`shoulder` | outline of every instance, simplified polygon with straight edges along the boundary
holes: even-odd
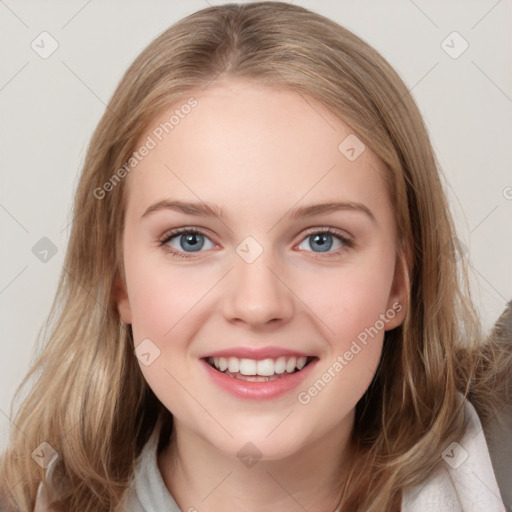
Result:
[[[467,425],[464,435],[458,442],[447,440],[446,446],[440,456],[440,466],[425,481],[418,485],[404,490],[402,502],[402,512],[422,512],[426,510],[436,510],[436,512],[468,512],[472,511],[505,512],[505,507],[501,496],[486,440],[479,417],[474,407],[469,401],[465,400],[465,408],[467,419]]]
[[[164,482],[158,466],[158,447],[160,438],[162,423],[158,422],[151,436],[136,461],[132,483],[125,496],[125,512],[157,512],[163,510],[170,512],[182,512]]]
[[[512,405],[503,408],[495,417],[483,423],[483,429],[488,447],[492,465],[494,470],[499,489],[505,504],[512,511]]]
[[[163,510],[170,512],[182,512],[166,487],[158,467],[157,457],[161,426],[158,422],[151,436],[139,456],[134,463],[134,473],[130,484],[123,496],[121,507],[124,512],[157,512]],[[34,512],[58,512],[49,506],[47,494],[41,482],[38,490]]]

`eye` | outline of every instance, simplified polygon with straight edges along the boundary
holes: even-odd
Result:
[[[304,240],[298,247],[301,251],[305,249],[301,246],[305,244],[314,252],[321,253],[328,253],[329,256],[338,254],[345,249],[354,247],[354,241],[336,230],[332,228],[315,228],[309,232]]]
[[[215,244],[209,239],[207,235],[197,228],[180,228],[168,232],[160,242],[160,244],[172,257],[185,259],[193,257],[193,253],[201,252],[202,249],[210,249],[215,247]],[[314,228],[308,231],[301,244],[298,246],[299,250],[308,250],[300,246],[307,244],[312,251],[316,253],[325,253],[326,256],[337,256],[343,251],[355,246],[355,242],[337,230],[328,227],[326,228]]]
[[[200,230],[192,228],[180,228],[167,233],[164,238],[160,243],[173,257],[184,258],[192,257],[188,253],[200,252],[202,248],[209,249],[215,247],[215,244],[203,233]]]

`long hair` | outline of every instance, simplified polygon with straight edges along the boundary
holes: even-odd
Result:
[[[467,398],[476,371],[480,326],[471,300],[466,267],[443,189],[442,177],[417,106],[403,81],[378,52],[336,22],[300,7],[277,1],[213,6],[187,16],[157,37],[136,59],[121,79],[90,141],[75,198],[71,233],[57,293],[46,326],[44,346],[15,396],[29,383],[30,389],[13,418],[9,445],[0,462],[0,491],[6,510],[32,511],[39,482],[58,483],[57,504],[64,510],[91,512],[120,510],[122,497],[133,475],[134,461],[160,419],[172,429],[172,417],[147,386],[134,355],[131,327],[122,324],[114,299],[116,278],[124,279],[122,245],[126,180],[118,179],[104,197],[94,193],[128,162],[139,140],[159,113],[223,77],[242,78],[272,87],[286,89],[320,102],[348,125],[385,165],[387,190],[394,212],[398,234],[396,250],[407,270],[409,294],[406,317],[402,325],[385,334],[383,353],[376,375],[357,407],[352,439],[354,456],[339,487],[345,510],[370,512],[394,510],[399,506],[402,488],[422,482],[436,467],[447,444],[462,437],[466,420],[460,394]],[[49,473],[30,457],[45,442],[58,453]]]

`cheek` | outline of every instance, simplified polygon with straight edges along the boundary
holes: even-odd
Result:
[[[163,341],[169,337],[173,337],[174,332],[180,325],[194,310],[206,295],[215,282],[210,272],[186,266],[170,271],[171,265],[161,258],[153,264],[148,264],[147,258],[135,258],[127,263],[127,280],[132,314],[134,338],[136,343],[144,338],[152,338]]]
[[[148,256],[132,253],[132,257],[125,260],[127,281],[132,315],[132,328],[135,348],[148,338],[155,345],[150,345],[150,351],[157,351],[158,355],[149,365],[139,363],[142,372],[147,383],[160,400],[170,411],[191,411],[195,414],[194,404],[184,389],[192,389],[194,385],[193,358],[188,358],[188,347],[201,327],[202,319],[202,310],[208,302],[208,292],[218,279],[211,271],[188,267],[172,268],[170,263],[163,258],[155,259],[152,263],[148,263]]]
[[[311,309],[315,311],[323,324],[326,339],[330,340],[333,350],[344,350],[355,338],[364,339],[365,333],[372,332],[370,338],[377,338],[376,331],[384,331],[385,324],[382,319],[381,315],[385,315],[388,320],[394,319],[394,310],[387,314],[388,302],[393,279],[394,267],[394,252],[390,250],[375,254],[370,254],[362,260],[353,265],[348,265],[336,271],[320,272],[313,281],[313,286],[309,285],[309,293],[305,282],[302,294],[308,294],[312,305]]]
[[[341,271],[336,275],[317,282],[318,288],[313,309],[321,311],[320,318],[325,339],[329,343],[329,347],[314,379],[301,389],[297,397],[299,403],[306,406],[305,411],[330,411],[334,419],[338,420],[353,409],[365,392],[373,379],[381,357],[385,327],[385,320],[394,318],[395,312],[386,310],[391,280],[384,278],[379,271],[370,266],[352,270],[348,272]],[[320,285],[329,292],[321,295]],[[332,412],[333,404],[336,404],[336,413]]]

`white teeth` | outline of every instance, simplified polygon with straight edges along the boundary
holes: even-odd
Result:
[[[274,363],[272,359],[264,359],[266,360],[261,360],[257,362],[256,374],[262,376],[270,376],[274,374]]]
[[[297,359],[297,363],[296,365],[297,369],[301,370],[306,364],[307,360],[307,357],[301,357]]]
[[[296,365],[296,358],[293,357],[288,360],[286,364],[286,370],[288,373],[292,373],[295,369]]]
[[[241,359],[239,365],[239,372],[243,375],[256,375],[257,367],[257,361],[249,359]]]
[[[234,357],[230,357],[228,361],[228,366],[229,372],[234,373],[238,373],[239,371],[239,359]]]
[[[299,370],[303,369],[309,359],[305,356],[301,357],[282,357],[275,359],[268,358],[263,360],[241,359],[234,357],[216,357],[207,359],[217,369],[222,372],[228,371],[232,374],[239,373],[245,376],[254,376],[269,377],[286,373],[293,373],[296,369]]]
[[[285,372],[286,368],[286,359],[285,357],[281,357],[276,360],[276,361],[274,365],[274,372],[277,374],[281,374]]]

